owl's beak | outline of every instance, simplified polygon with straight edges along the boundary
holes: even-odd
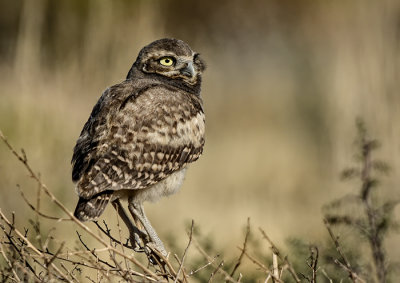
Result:
[[[193,65],[193,63],[192,62],[188,62],[185,67],[180,70],[180,73],[185,76],[189,78],[191,78],[195,75],[195,71]]]

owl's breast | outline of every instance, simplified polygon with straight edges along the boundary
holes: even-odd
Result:
[[[199,147],[203,146],[204,142],[205,126],[205,117],[203,112],[198,112],[195,116],[188,118],[185,120],[180,120],[176,125],[176,130],[178,138],[185,143],[191,143],[195,147]]]
[[[139,130],[135,134],[135,138],[139,140],[146,140],[152,144],[167,145],[175,148],[190,145],[196,148],[202,147],[204,143],[205,127],[205,117],[203,112],[191,113],[192,115],[187,114],[188,111],[182,110],[177,107],[173,107],[163,111],[162,115],[157,115],[154,117],[152,122],[147,125],[142,125]]]

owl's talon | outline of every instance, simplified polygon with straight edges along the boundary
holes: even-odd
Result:
[[[157,251],[165,257],[168,257],[168,253],[165,249],[163,245],[161,246],[160,246],[153,242],[148,242],[147,244],[146,242],[146,247],[147,247],[151,250],[155,250]]]
[[[162,242],[158,236],[154,229],[151,225],[144,212],[143,206],[132,201],[132,199],[127,200],[129,203],[128,208],[134,218],[138,219],[144,228],[149,239],[148,241],[146,238],[146,245],[150,244],[156,249],[164,256],[167,256],[168,254]]]

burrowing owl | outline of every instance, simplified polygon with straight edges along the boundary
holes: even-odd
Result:
[[[120,212],[125,213],[118,199],[128,199],[129,209],[135,219],[140,221],[152,241],[161,246],[157,247],[164,253],[162,245],[144,214],[142,203],[146,201],[154,201],[177,192],[183,181],[188,164],[198,159],[203,152],[205,124],[205,118],[200,94],[201,78],[205,65],[199,54],[195,52],[183,41],[174,39],[160,39],[146,46],[142,49],[124,81],[106,89],[94,107],[91,114],[82,131],[74,149],[72,161],[73,167],[72,178],[76,185],[79,200],[74,215],[82,221],[96,220],[102,213],[110,201]],[[126,222],[126,214],[122,217]]]

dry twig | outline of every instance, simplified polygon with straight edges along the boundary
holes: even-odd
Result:
[[[296,272],[293,267],[289,261],[287,257],[283,257],[280,252],[278,248],[276,246],[267,235],[264,230],[263,231],[260,227],[259,229],[262,234],[264,239],[270,244],[272,252],[278,256],[287,266],[289,271],[293,278],[296,282],[301,282]]]
[[[192,219],[191,226],[191,227],[189,235],[189,241],[187,246],[184,251],[184,253],[182,257],[182,260],[180,260],[179,267],[174,283],[176,283],[179,277],[181,270],[183,273],[183,278],[186,283],[187,281],[185,271],[181,269],[183,268],[183,264],[187,254],[189,248],[192,242],[193,232],[194,226],[194,222]]]
[[[240,265],[243,257],[246,250],[248,240],[250,232],[250,218],[247,219],[247,224],[245,237],[243,245],[243,249],[241,249],[242,251],[230,275],[232,277],[233,277],[235,272]]]
[[[366,281],[359,277],[357,273],[353,270],[350,263],[347,258],[342,251],[340,244],[338,240],[338,237],[335,236],[327,220],[324,219],[324,223],[335,246],[336,250],[340,256],[344,263],[337,259],[334,259],[334,262],[348,272],[350,278],[354,283],[359,282],[366,283]]]

